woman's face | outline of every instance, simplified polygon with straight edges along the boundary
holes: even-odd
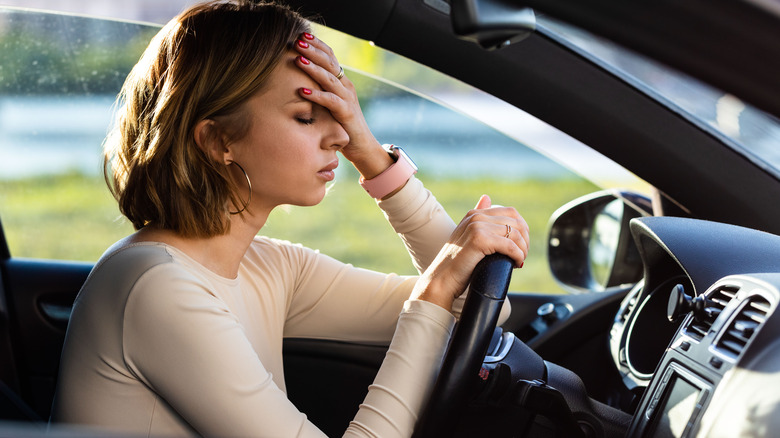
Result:
[[[283,204],[306,206],[318,204],[324,197],[327,183],[334,179],[334,170],[338,164],[337,152],[350,141],[347,133],[325,108],[302,98],[299,93],[300,88],[318,89],[319,85],[310,77],[294,64],[297,53],[288,52],[270,76],[267,86],[246,102],[244,108],[249,118],[250,128],[245,137],[229,145],[233,160],[245,169],[251,181],[253,190],[251,209],[267,210]],[[245,178],[235,166],[231,166],[234,177],[241,187],[245,187]]]

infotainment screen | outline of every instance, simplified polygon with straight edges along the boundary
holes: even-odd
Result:
[[[657,407],[653,421],[649,431],[645,436],[655,438],[681,438],[690,421],[700,397],[700,388],[693,385],[677,373],[673,374]]]

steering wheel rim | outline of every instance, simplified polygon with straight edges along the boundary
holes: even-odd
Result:
[[[444,358],[440,372],[430,397],[416,425],[413,437],[452,436],[457,425],[457,419],[473,393],[473,385],[478,381],[469,377],[477,376],[485,355],[507,293],[514,264],[509,257],[499,254],[493,254],[487,256],[477,264],[472,275],[469,290],[460,319],[456,327]]]

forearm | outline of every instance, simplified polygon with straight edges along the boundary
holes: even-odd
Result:
[[[314,253],[310,250],[300,249],[299,253],[307,255],[309,267],[300,276],[300,282],[291,299],[285,326],[285,336],[292,337],[321,338],[353,342],[386,343],[391,339],[403,304],[409,297],[416,281],[416,277],[408,277],[381,273],[353,267],[325,255]]]
[[[437,306],[421,301],[410,300],[406,302],[389,350],[365,400],[345,435],[351,437],[410,437],[424,403],[428,398],[438,373],[447,343],[454,325],[454,318]]]
[[[378,202],[389,222],[402,239],[409,253],[418,272],[422,273],[433,261],[455,228],[455,224],[435,198],[422,184],[418,179],[412,177],[403,188],[393,196]]]

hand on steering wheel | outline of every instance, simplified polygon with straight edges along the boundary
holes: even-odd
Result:
[[[529,250],[529,235],[527,223],[513,207],[491,207],[491,199],[483,194],[474,210],[468,212],[452,234],[433,262],[418,281],[411,297],[432,302],[450,311],[453,302],[467,287],[475,267],[485,256],[496,253],[503,254],[511,260],[511,267],[521,267]]]

